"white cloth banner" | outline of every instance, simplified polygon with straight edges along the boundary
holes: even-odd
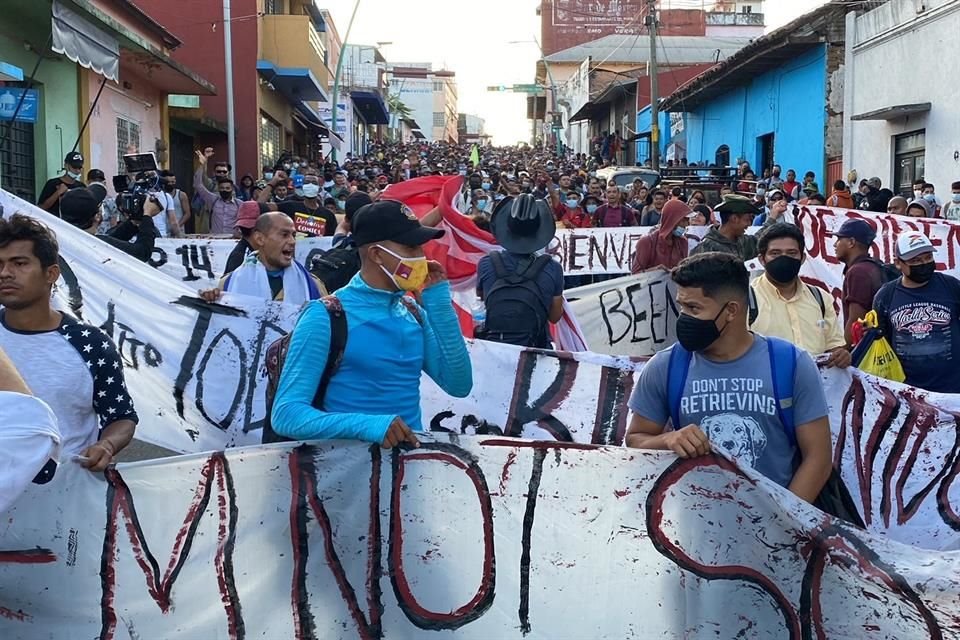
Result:
[[[237,307],[204,304],[191,296],[193,288],[169,278],[2,191],[0,197],[6,214],[21,208],[43,218],[60,236],[65,278],[60,284],[57,298],[112,335],[126,364],[127,383],[141,417],[137,438],[182,452],[199,452],[259,442],[263,408],[263,356],[268,344],[291,326],[298,308],[231,295],[224,301]],[[838,465],[867,522],[909,543],[944,549],[953,545],[960,522],[953,483],[960,470],[960,449],[955,416],[960,413],[960,399],[881,381],[856,372],[822,371],[830,408]],[[469,398],[451,399],[426,377],[421,385],[424,426],[461,435],[490,434],[600,444],[622,444],[628,420],[627,401],[642,361],[588,353],[540,352],[480,341],[470,345],[475,385]]]
[[[667,271],[655,270],[565,290],[565,297],[569,300],[586,337],[589,350],[598,353],[634,356],[651,356],[676,341],[675,323],[679,313],[675,301],[676,288]]]
[[[226,263],[238,240],[234,239],[201,237],[181,238],[158,238],[149,264],[162,272],[195,288],[213,287],[225,274]],[[332,245],[332,238],[328,237],[298,239],[296,244],[295,253],[295,260],[306,267],[311,263],[313,255],[329,249]]]
[[[273,638],[571,638],[944,638],[960,634],[960,585],[957,554],[915,548],[835,522],[781,488],[715,454],[683,462],[669,453],[487,437],[450,437],[425,438],[421,449],[383,452],[379,447],[340,441],[243,449],[118,466],[102,475],[64,464],[50,484],[32,487],[6,515],[0,539],[0,636],[7,640],[113,638],[218,639]]]
[[[61,438],[56,417],[46,403],[34,397],[7,391],[0,391],[0,515],[4,512],[30,484],[39,471],[52,459],[58,458]]]

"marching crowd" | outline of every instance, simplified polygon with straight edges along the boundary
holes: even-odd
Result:
[[[960,280],[939,271],[930,239],[917,231],[898,234],[892,266],[871,256],[877,230],[867,220],[850,216],[834,234],[836,257],[845,264],[840,315],[829,292],[798,277],[808,253],[803,232],[791,222],[790,202],[960,221],[960,182],[953,182],[950,202],[940,202],[933,185],[918,180],[910,201],[884,188],[878,178],[834,184],[824,197],[811,171],[798,183],[796,172],[773,165],[758,177],[745,162],[723,180],[697,167],[684,184],[632,182],[625,187],[600,178],[604,157],[557,157],[543,149],[478,147],[442,144],[374,144],[367,154],[338,162],[284,153],[274,165],[235,181],[230,164],[216,160],[212,149],[198,150],[193,199],[177,187],[177,177],[166,170],[146,177],[154,184],[139,216],[130,215],[108,197],[103,171],[91,169],[82,183],[83,157],[74,151],[65,158],[65,173],[49,181],[38,198],[39,207],[141,260],[148,260],[156,238],[193,232],[232,236],[238,241],[219,286],[199,293],[209,303],[230,291],[305,306],[295,328],[270,358],[266,441],[353,437],[390,447],[403,443],[417,447],[421,421],[419,383],[423,371],[451,396],[466,397],[474,386],[472,369],[443,264],[427,259],[423,245],[444,235],[439,208],[419,218],[405,205],[383,195],[390,185],[429,175],[455,175],[464,178],[455,206],[479,228],[493,234],[501,248],[479,260],[475,337],[527,347],[551,348],[551,326],[563,317],[564,270],[545,250],[559,228],[651,226],[637,244],[631,271],[668,268],[678,291],[677,344],[657,354],[643,368],[628,404],[633,413],[625,444],[695,456],[719,447],[810,502],[818,502],[833,477],[828,408],[817,367],[851,367],[859,320],[875,310],[881,331],[902,365],[906,383],[930,391],[960,394]],[[63,452],[95,471],[103,470],[132,439],[138,417],[124,382],[122,361],[107,334],[54,308],[51,293],[60,275],[57,237],[37,219],[18,214],[0,221],[0,355],[0,391],[43,399],[59,420]],[[306,266],[294,259],[297,238],[332,235],[332,248]],[[710,227],[691,251],[688,226]],[[746,264],[756,258],[764,273],[752,280]]]

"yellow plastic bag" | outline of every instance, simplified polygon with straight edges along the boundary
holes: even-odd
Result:
[[[861,371],[880,377],[902,383],[906,377],[901,364],[897,356],[889,342],[884,336],[878,327],[878,321],[876,312],[871,310],[861,322],[866,330],[863,338],[854,351],[854,362]]]

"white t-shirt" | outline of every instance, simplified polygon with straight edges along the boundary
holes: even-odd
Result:
[[[13,392],[0,391],[0,514],[14,503],[48,461],[58,457],[58,446],[61,440],[56,417],[48,405],[37,398]]]
[[[155,196],[163,209],[162,212],[153,217],[153,221],[159,232],[159,237],[169,237],[167,215],[169,211],[175,211],[175,205],[173,199],[169,193],[159,191],[151,194]]]
[[[57,417],[62,438],[62,450],[65,455],[78,454],[97,441],[101,428],[121,419],[138,420],[133,404],[125,385],[122,362],[111,339],[99,328],[82,324],[64,313],[60,328],[42,332],[24,332],[8,329],[3,312],[0,308],[0,346],[8,355],[35,396],[47,403]]]

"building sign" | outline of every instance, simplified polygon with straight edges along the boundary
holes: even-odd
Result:
[[[684,114],[682,113],[670,112],[670,127],[671,137],[676,137],[684,131]]]
[[[39,100],[38,91],[4,87],[0,89],[0,120],[11,120],[16,113],[16,121],[35,123],[37,119]],[[18,112],[17,107],[22,98],[23,102]],[[22,96],[26,91],[26,97]]]

